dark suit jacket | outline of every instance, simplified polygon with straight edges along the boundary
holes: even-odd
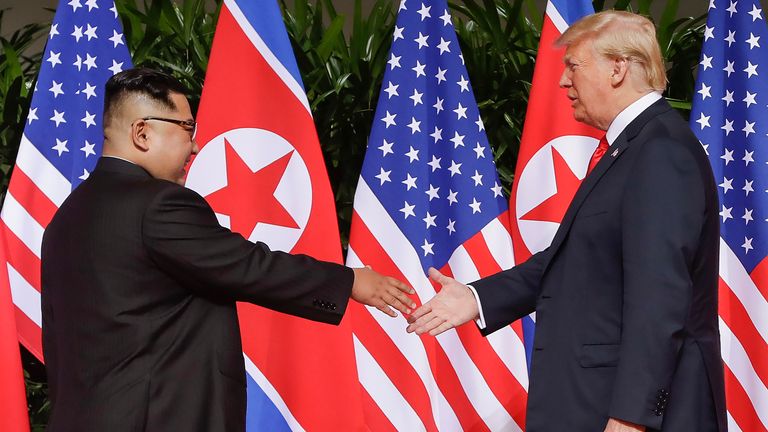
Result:
[[[320,262],[311,258],[270,251],[264,244],[254,244],[220,226],[212,210],[197,193],[167,181],[154,179],[139,166],[114,158],[102,158],[91,176],[67,198],[45,231],[42,248],[42,289],[43,343],[52,407],[48,431],[244,431],[245,411],[245,375],[235,301],[245,301],[313,320],[337,324],[345,311],[353,281],[353,271],[340,265]]]
[[[713,431],[726,429],[723,371],[720,354],[717,305],[719,225],[717,192],[711,169],[704,150],[683,120],[663,99],[650,106],[623,131],[578,190],[550,247],[517,267],[473,283],[478,293],[487,326],[483,331],[486,335],[536,310],[536,329],[528,400],[527,431],[602,431],[610,416],[668,432]]]

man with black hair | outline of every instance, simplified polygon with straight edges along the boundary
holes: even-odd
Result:
[[[48,431],[222,431],[245,430],[245,375],[235,301],[245,301],[304,318],[338,325],[350,298],[396,316],[390,306],[407,314],[416,305],[405,295],[413,291],[403,283],[365,268],[353,269],[303,256],[270,251],[264,243],[252,243],[218,224],[215,214],[200,195],[184,187],[185,167],[198,148],[194,140],[196,126],[182,84],[168,75],[139,67],[119,73],[106,82],[105,95],[103,155],[92,174],[64,202],[45,231],[42,247],[42,292],[43,344],[50,389],[51,411]]]

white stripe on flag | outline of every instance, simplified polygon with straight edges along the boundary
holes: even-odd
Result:
[[[481,230],[482,236],[489,249],[490,252],[496,262],[503,271],[514,266],[514,252],[512,240],[509,233],[502,223],[498,219],[494,219]]]
[[[742,432],[741,428],[740,428],[731,415],[730,412],[727,412],[727,427],[729,432]]]
[[[38,326],[42,327],[41,298],[40,293],[32,285],[27,282],[21,274],[19,274],[8,262],[7,269],[12,297],[14,304]]]
[[[292,431],[296,432],[299,431],[304,432],[303,428],[290,411],[286,404],[277,391],[258,368],[244,352],[243,354],[246,372],[252,377],[257,384],[272,402],[281,414]]]
[[[569,26],[563,18],[555,6],[551,1],[548,1],[546,9],[546,13],[557,29],[561,35],[563,33],[568,29]]]
[[[726,242],[721,237],[720,244],[720,276],[744,307],[753,323],[765,342],[768,343],[768,302],[756,286],[754,282],[735,254],[730,248]]]
[[[362,385],[395,428],[402,431],[422,431],[427,430],[418,415],[408,403],[372,356],[357,337],[353,335],[354,345],[359,378]]]
[[[768,427],[768,389],[757,374],[743,346],[724,321],[720,318],[719,325],[721,335],[722,353],[723,359],[739,382],[751,401],[757,415],[765,427]]]
[[[275,72],[302,104],[311,116],[311,112],[306,94],[302,87],[269,48],[248,20],[240,9],[235,0],[224,0],[225,4],[245,34]]]
[[[15,166],[26,174],[37,187],[58,207],[60,206],[71,192],[72,188],[71,182],[42,155],[39,151],[29,140],[25,135],[23,135],[19,148]]]
[[[0,212],[0,217],[10,230],[39,258],[41,257],[41,246],[44,229],[27,211],[15,198],[12,194],[7,193],[2,209]]]

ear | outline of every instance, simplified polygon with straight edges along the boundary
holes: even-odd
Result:
[[[148,123],[144,120],[139,119],[132,124],[131,127],[132,128],[131,133],[132,141],[134,146],[143,152],[149,151],[149,140],[148,135],[150,132]]]
[[[629,70],[630,63],[628,59],[621,57],[622,58],[617,58],[612,61],[611,70],[611,83],[614,87],[618,87],[628,78]]]

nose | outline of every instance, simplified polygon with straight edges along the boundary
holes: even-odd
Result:
[[[570,88],[572,84],[570,77],[569,78],[568,68],[566,67],[561,75],[559,82],[559,87],[562,88]]]
[[[194,155],[198,154],[199,150],[199,147],[196,140],[193,137],[192,142],[193,146],[191,151],[192,155]]]

